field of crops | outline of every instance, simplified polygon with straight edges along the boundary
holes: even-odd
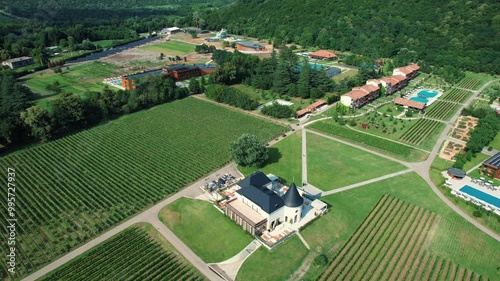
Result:
[[[139,48],[141,49],[154,52],[163,53],[168,56],[169,55],[183,55],[194,52],[195,48],[196,45],[179,41],[166,41],[168,42],[164,42],[155,44],[149,44]]]
[[[421,161],[428,157],[426,153],[398,143],[389,141],[381,138],[361,133],[343,126],[338,126],[334,124],[325,122],[317,122],[308,127],[323,133],[329,134],[333,136],[352,141],[356,143],[363,144],[380,151],[401,159],[412,161]]]
[[[323,273],[319,280],[438,280],[475,280],[480,277],[452,262],[429,254],[427,248],[430,243],[429,233],[433,231],[439,219],[436,214],[386,194],[381,198],[379,202],[366,218],[357,230]]]
[[[475,90],[479,88],[482,82],[481,79],[476,78],[472,77],[466,77],[457,84],[456,87],[462,88]]]
[[[434,103],[432,104],[430,108],[425,115],[425,117],[444,120],[449,120],[451,117],[456,111],[460,106],[459,104],[453,103],[438,100]]]
[[[425,140],[438,128],[441,123],[438,121],[422,118],[421,118],[400,137],[400,141],[401,140],[410,144],[418,146]]]
[[[442,100],[450,101],[455,102],[462,103],[466,101],[472,94],[472,92],[465,90],[453,88],[452,90],[442,97]]]
[[[101,233],[117,223],[164,198],[230,161],[229,145],[243,133],[256,134],[261,140],[268,140],[285,131],[284,127],[209,103],[192,98],[187,98],[122,117],[106,124],[45,144],[36,146],[4,157],[0,165],[2,172],[12,167],[16,172],[16,204],[23,207],[16,210],[18,219],[22,223],[17,230],[18,271],[21,276],[65,253]],[[6,247],[1,247],[0,279],[6,276]],[[3,211],[1,227],[6,228],[6,213]],[[6,182],[7,173],[0,173],[0,182]],[[6,200],[1,200],[1,208],[7,209]],[[1,239],[6,239],[7,232],[2,232]],[[4,188],[0,196],[8,197]]]
[[[42,278],[43,281],[70,280],[74,281],[99,280],[187,280],[206,280],[195,268],[181,261],[176,254],[163,248],[161,244],[150,236],[146,231],[134,227],[129,228],[90,251],[91,252],[70,262],[60,269]]]

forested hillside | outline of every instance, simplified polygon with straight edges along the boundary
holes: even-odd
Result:
[[[452,65],[460,68],[478,72],[500,73],[500,3],[496,0],[445,1],[427,0],[410,0],[406,1],[392,0],[306,0],[238,0],[236,4],[206,15],[206,28],[211,29],[227,28],[230,32],[262,38],[272,38],[277,44],[294,42],[303,46],[315,46],[343,51],[350,51],[374,58],[393,57],[401,47],[416,51],[420,58],[436,66]]]

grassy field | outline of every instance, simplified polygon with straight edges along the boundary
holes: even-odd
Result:
[[[194,52],[195,48],[195,45],[179,41],[166,41],[168,42],[164,42],[155,44],[149,44],[145,46],[140,47],[140,50],[141,49],[154,52],[163,53],[167,56],[172,55],[179,55],[179,56]]]
[[[308,252],[307,248],[303,244],[297,236],[293,236],[275,249],[270,251],[264,247],[261,247],[255,252],[244,262],[239,271],[237,276],[236,281],[272,281],[287,280],[300,266],[304,258]]]
[[[17,191],[16,203],[23,207],[18,210],[18,217],[24,222],[17,232],[19,261],[17,269],[21,276],[71,250],[120,222],[157,202],[230,161],[229,145],[243,133],[256,134],[261,140],[268,140],[283,132],[287,128],[222,107],[192,98],[187,98],[121,117],[106,124],[61,139],[20,151],[2,158],[0,168],[12,167],[18,172],[17,185],[24,187]],[[5,266],[6,255],[4,247],[1,260]],[[6,181],[7,173],[1,173],[0,178],[2,182]],[[6,201],[1,201],[1,207],[6,209]],[[6,240],[7,231],[0,236]],[[0,225],[5,228],[6,220]]]
[[[118,44],[125,40],[101,40],[97,41],[93,41],[92,43],[97,46],[103,48],[108,48]]]
[[[374,136],[366,134],[350,129],[345,126],[341,126],[331,120],[323,121],[317,122],[309,126],[308,128],[313,129],[319,132],[323,133],[358,144],[399,159],[412,162],[417,162],[425,160],[428,156],[428,153],[421,151],[405,145],[393,142]]]
[[[396,162],[391,161],[366,152],[314,134],[310,133],[307,135],[308,181],[315,186],[323,190],[330,190],[378,177],[405,169],[406,167]]]
[[[121,232],[102,244],[42,278],[42,280],[131,280],[207,280],[204,276],[183,258],[164,237],[148,224],[139,224]]]
[[[492,140],[488,146],[494,148],[492,149],[500,150],[500,133],[497,133],[497,134],[493,140]]]
[[[180,238],[192,250],[207,263],[223,261],[232,257],[245,248],[254,238],[227,217],[220,213],[211,203],[204,201],[186,198],[181,198],[164,208],[159,214],[160,220]]]
[[[444,260],[429,253],[427,248],[440,218],[436,214],[385,194],[347,243],[323,273],[319,280],[435,280],[438,278],[452,280],[469,280],[465,274],[466,269],[448,260]]]
[[[39,72],[26,77],[24,83],[36,93],[43,95],[48,95],[53,94],[46,89],[47,86],[56,82],[57,80],[60,84],[62,89],[69,92],[81,95],[88,91],[103,91],[105,84],[101,83],[104,78],[111,77],[118,74],[118,68],[111,64],[96,62],[91,62],[89,63],[82,64],[75,66],[70,66],[70,69],[63,68],[63,73],[57,74],[52,71]]]
[[[342,74],[337,75],[332,78],[336,83],[338,83],[345,78],[348,78],[357,75],[358,71],[357,69],[348,69],[350,70],[340,73]]]
[[[339,252],[384,194],[387,193],[409,203],[432,212],[440,216],[439,223],[428,248],[430,253],[458,264],[479,274],[484,275],[494,280],[499,280],[500,274],[497,269],[498,263],[493,257],[497,257],[500,250],[500,245],[497,241],[483,233],[453,211],[440,200],[432,191],[423,179],[414,173],[410,173],[322,198],[326,202],[332,206],[332,210],[301,231],[302,234],[313,250],[327,254],[332,260]],[[326,268],[311,268],[306,278],[315,280]]]
[[[302,142],[301,133],[300,131],[277,143],[269,148],[269,158],[262,168],[253,168],[241,166],[238,166],[238,170],[246,176],[254,172],[259,169],[266,174],[271,173],[285,180],[285,183],[290,184],[295,178],[295,182],[300,183],[302,182]]]

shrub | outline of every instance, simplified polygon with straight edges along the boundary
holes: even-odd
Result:
[[[261,111],[263,114],[276,118],[287,118],[293,116],[294,112],[292,108],[291,107],[286,105],[282,105],[276,102],[273,102],[273,104],[268,106],[263,107]]]
[[[473,213],[473,215],[477,218],[478,218],[482,217],[482,212],[479,210],[475,210]]]
[[[326,255],[325,254],[321,254],[317,256],[316,256],[313,261],[313,265],[317,267],[323,267],[327,265],[328,263],[328,259]]]

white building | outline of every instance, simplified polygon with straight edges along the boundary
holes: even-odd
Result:
[[[237,184],[241,187],[237,192],[236,198],[228,202],[225,206],[225,214],[252,234],[259,235],[269,229],[273,229],[278,225],[284,223],[293,224],[298,222],[302,219],[301,215],[304,202],[304,198],[299,193],[295,184],[293,182],[288,189],[276,180],[272,180],[262,172],[259,171],[252,174]]]

